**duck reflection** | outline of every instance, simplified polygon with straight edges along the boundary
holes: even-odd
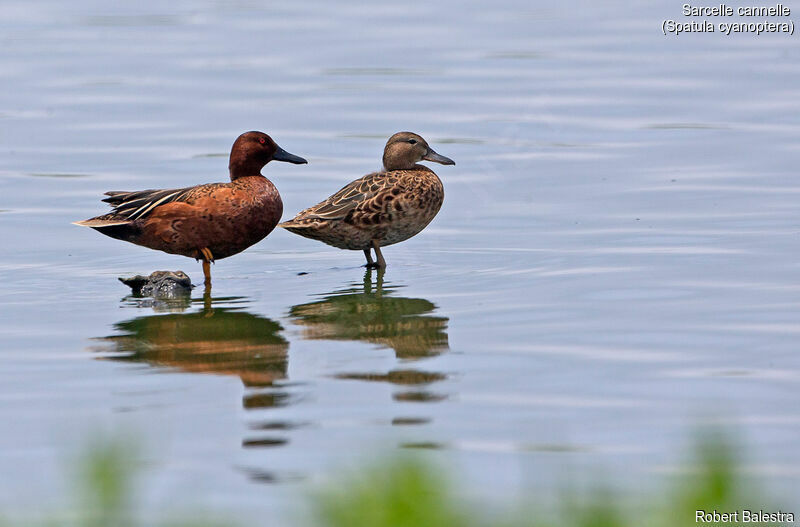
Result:
[[[367,270],[362,284],[353,284],[348,288],[332,292],[321,300],[292,307],[289,314],[295,324],[303,326],[302,337],[311,340],[329,340],[364,341],[392,348],[399,359],[415,359],[439,354],[448,350],[447,317],[432,315],[436,308],[434,304],[422,298],[409,298],[394,296],[398,287],[383,284],[383,271],[378,269],[375,284],[372,280],[372,270]]]
[[[287,378],[289,342],[277,333],[283,328],[271,319],[249,313],[234,305],[240,298],[211,299],[207,294],[202,300],[191,300],[192,304],[203,302],[202,310],[189,312],[147,315],[116,323],[114,327],[120,334],[98,338],[105,346],[94,348],[94,351],[115,353],[104,358],[117,361],[146,363],[155,366],[174,368],[190,372],[232,375],[238,375],[246,387],[270,387],[277,380]],[[269,406],[271,398],[245,394],[245,407]],[[227,307],[214,307],[214,303],[225,303]],[[280,400],[279,394],[272,394],[271,399]],[[151,306],[160,312],[164,306]],[[178,307],[173,303],[170,310]]]
[[[321,300],[292,307],[289,314],[293,323],[303,327],[302,337],[311,340],[329,340],[364,341],[392,349],[398,359],[416,360],[437,355],[449,350],[447,330],[448,318],[434,315],[437,306],[425,299],[394,296],[399,287],[383,284],[384,270],[378,270],[373,283],[373,270],[366,270],[362,284],[356,283],[347,288],[330,293]],[[347,372],[334,375],[339,379],[389,383],[402,389],[392,396],[396,401],[415,402],[431,402],[443,400],[446,396],[428,391],[426,386],[447,379],[445,374],[404,367],[385,372]],[[403,419],[397,424],[407,424]]]

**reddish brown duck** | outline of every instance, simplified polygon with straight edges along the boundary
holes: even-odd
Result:
[[[369,174],[352,182],[324,201],[299,213],[295,218],[279,225],[294,233],[343,249],[362,250],[367,260],[367,267],[383,268],[387,265],[379,248],[403,241],[421,232],[433,219],[442,205],[444,194],[443,185],[435,173],[425,166],[416,163],[423,160],[454,166],[454,161],[435,152],[420,135],[409,132],[398,132],[389,138],[383,153],[383,171]],[[369,249],[374,249],[377,262],[373,260]]]
[[[75,224],[90,227],[108,236],[150,248],[202,260],[206,286],[211,284],[210,263],[238,253],[265,238],[274,228],[280,219],[283,207],[279,193],[274,184],[260,173],[261,169],[272,160],[303,164],[307,161],[280,148],[266,133],[251,131],[240,135],[232,146],[229,165],[231,183],[210,183],[181,189],[106,192],[107,198],[103,200],[114,208],[108,213]]]

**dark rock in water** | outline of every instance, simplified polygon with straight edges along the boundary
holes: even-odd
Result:
[[[184,272],[180,271],[156,271],[147,276],[139,275],[128,278],[118,278],[121,282],[131,287],[133,294],[137,296],[149,296],[155,298],[169,299],[182,297],[190,294],[193,287],[190,278]]]

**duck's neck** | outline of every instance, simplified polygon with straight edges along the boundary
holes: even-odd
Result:
[[[393,150],[385,150],[382,158],[384,170],[388,171],[395,170],[408,170],[414,168],[414,163],[402,158],[401,156],[396,154]]]
[[[403,164],[387,165],[384,161],[383,170],[385,172],[399,170],[418,170],[422,169],[427,170],[431,170],[427,166],[419,164]]]
[[[243,177],[258,176],[262,176],[260,172],[265,164],[256,160],[246,158],[242,156],[237,156],[232,154],[229,163],[229,171],[231,182]]]

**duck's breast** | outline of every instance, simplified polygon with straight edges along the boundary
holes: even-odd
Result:
[[[404,171],[395,185],[383,192],[377,198],[380,202],[381,213],[375,216],[372,222],[379,236],[376,236],[382,246],[389,245],[403,241],[421,232],[434,218],[442,206],[444,195],[443,185],[435,173],[427,169],[422,170]]]
[[[264,177],[259,176],[238,179],[231,184],[230,195],[223,195],[218,207],[219,216],[209,226],[214,229],[214,239],[217,250],[223,257],[235,254],[260,241],[272,231],[280,220],[283,210],[282,200],[277,189],[273,183]],[[217,253],[210,247],[216,257]]]

